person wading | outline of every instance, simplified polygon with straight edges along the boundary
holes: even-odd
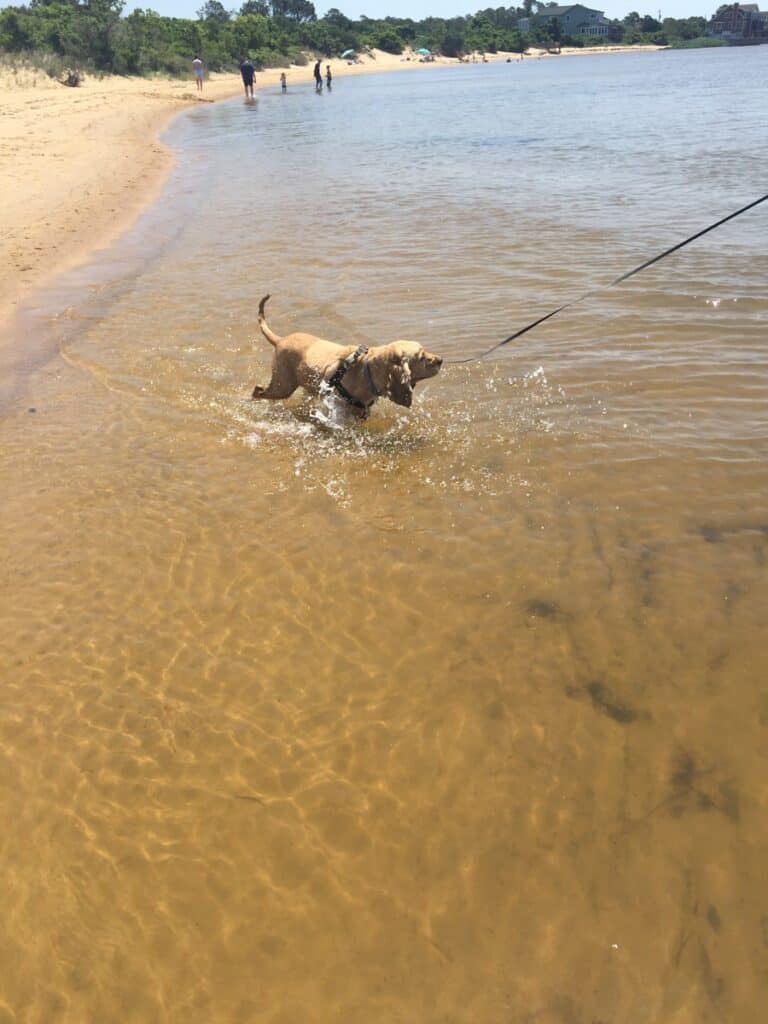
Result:
[[[196,79],[197,91],[202,92],[203,88],[204,66],[202,59],[197,55],[192,61],[193,71]]]
[[[240,66],[240,69],[245,91],[246,98],[253,98],[253,91],[255,68],[249,57],[245,57]]]

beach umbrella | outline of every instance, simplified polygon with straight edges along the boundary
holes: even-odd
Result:
[[[341,55],[341,59],[350,57],[355,56],[356,51],[352,49],[347,49],[349,50],[345,50]]]
[[[416,52],[417,53],[421,55],[431,55],[431,51],[428,49],[423,47],[417,49]]]

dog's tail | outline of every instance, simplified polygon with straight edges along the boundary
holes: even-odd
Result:
[[[272,345],[277,345],[281,338],[272,332],[266,323],[264,311],[264,307],[271,295],[268,294],[262,298],[259,304],[258,311],[258,324],[261,331],[264,336]]]

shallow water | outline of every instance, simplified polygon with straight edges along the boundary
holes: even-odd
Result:
[[[0,1021],[494,1022],[753,1022],[768,997],[766,859],[766,567],[768,563],[766,215],[761,206],[630,281],[571,309],[482,362],[450,367],[419,388],[410,412],[382,402],[368,423],[348,425],[320,401],[251,404],[252,383],[267,379],[271,349],[254,329],[258,298],[271,291],[270,324],[282,334],[299,327],[339,341],[373,343],[409,336],[450,359],[481,351],[533,318],[615,277],[763,192],[766,48],[535,61],[343,80],[321,98],[305,87],[185,114],[168,133],[181,161],[162,202],[104,262],[42,297],[40,309],[65,308],[38,337],[3,406],[0,733],[3,893],[0,944]]]

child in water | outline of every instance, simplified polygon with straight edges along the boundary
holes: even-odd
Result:
[[[284,94],[287,90],[287,81],[285,72],[281,72],[280,77],[281,89]]]
[[[330,64],[326,64],[326,79],[327,89],[330,91],[332,87],[332,74]]]

